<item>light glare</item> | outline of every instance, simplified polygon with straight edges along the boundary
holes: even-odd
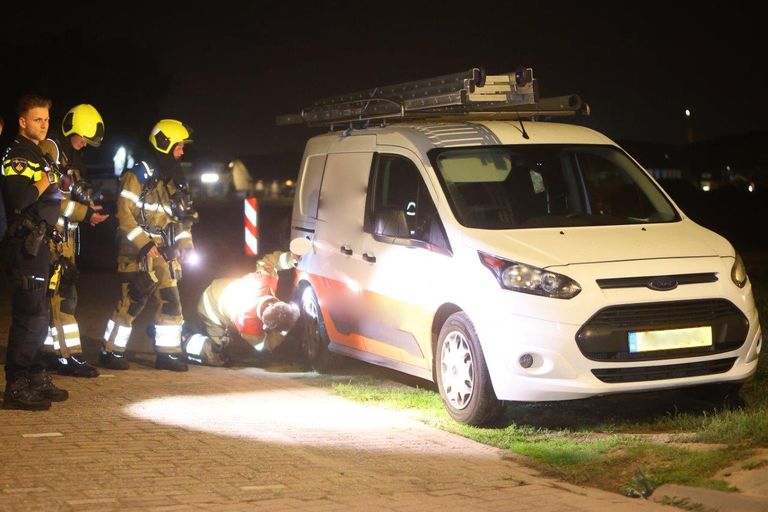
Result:
[[[202,183],[210,184],[213,183],[217,183],[219,180],[219,175],[216,173],[203,173],[200,178]]]

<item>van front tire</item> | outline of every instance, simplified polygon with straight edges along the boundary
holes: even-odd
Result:
[[[300,349],[302,358],[309,367],[321,373],[329,373],[335,365],[337,357],[328,348],[329,340],[321,310],[316,295],[310,286],[306,286],[302,291],[300,296],[301,312]]]
[[[473,324],[464,312],[456,312],[448,318],[440,331],[436,353],[435,366],[438,387],[445,407],[452,418],[461,423],[478,426],[492,424],[499,420],[504,412],[504,405],[495,395],[478,337]]]

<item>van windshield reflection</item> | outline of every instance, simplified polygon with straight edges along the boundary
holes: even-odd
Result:
[[[625,153],[612,146],[584,145],[526,145],[481,147],[435,150],[430,155],[452,209],[459,222],[468,228],[502,229],[610,225],[671,222],[679,220],[677,212],[658,187]]]

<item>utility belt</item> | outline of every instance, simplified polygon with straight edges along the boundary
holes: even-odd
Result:
[[[45,242],[50,241],[54,243],[60,243],[64,240],[61,235],[54,226],[50,225],[45,221],[41,219],[34,219],[24,215],[19,215],[14,218],[10,224],[8,231],[8,236],[23,240],[23,246],[26,253],[35,258],[39,252],[40,246]]]

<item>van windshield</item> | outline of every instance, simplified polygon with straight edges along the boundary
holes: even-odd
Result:
[[[580,226],[672,222],[680,219],[677,212],[658,187],[624,152],[612,146],[584,145],[548,145],[495,146],[434,150],[429,154],[454,214],[462,225],[473,228],[497,229]]]

